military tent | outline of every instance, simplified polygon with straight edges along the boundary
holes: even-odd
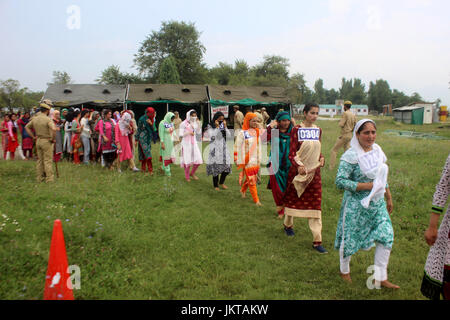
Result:
[[[137,119],[145,113],[145,109],[149,106],[153,107],[157,112],[157,123],[160,122],[168,111],[178,111],[182,119],[185,119],[186,113],[191,109],[195,109],[202,121],[207,119],[207,111],[208,99],[205,85],[189,85],[167,84],[129,84],[126,99],[126,103],[127,109],[133,110]]]
[[[228,108],[230,120],[232,117],[231,113],[233,105],[239,105],[242,112],[245,113],[248,108],[257,109],[264,107],[273,120],[279,109],[283,109],[291,113],[291,104],[284,88],[280,87],[256,87],[234,86],[212,85],[208,85],[208,95],[211,108],[209,112],[209,117],[211,118],[217,109],[229,107]]]
[[[90,84],[51,84],[48,87],[42,99],[50,99],[56,107],[73,107],[94,109],[99,110],[107,108],[113,110],[123,110],[126,91],[126,85],[112,85]]]

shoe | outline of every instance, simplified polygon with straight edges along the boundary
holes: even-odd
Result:
[[[321,254],[327,254],[328,252],[322,245],[316,246],[313,245],[313,248]]]
[[[284,230],[287,236],[291,237],[295,236],[295,232],[294,232],[293,228],[290,228],[284,227]]]
[[[131,170],[134,172],[138,172],[141,170],[139,169],[136,167],[135,167]]]

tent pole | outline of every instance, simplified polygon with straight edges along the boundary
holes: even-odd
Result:
[[[166,113],[170,112],[169,111],[169,105],[170,104],[166,103]]]

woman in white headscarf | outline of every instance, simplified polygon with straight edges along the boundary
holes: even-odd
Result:
[[[196,135],[201,135],[201,128],[200,123],[198,120],[196,111],[193,109],[187,112],[186,118],[180,125],[179,131],[179,135],[181,139],[181,149],[180,164],[183,169],[184,167],[186,181],[190,182],[191,177],[195,180],[199,179],[195,174],[196,170],[203,162],[201,153],[196,139]]]
[[[340,275],[346,281],[351,282],[350,271],[350,262],[351,256],[361,249],[368,250],[375,246],[375,286],[397,289],[400,287],[389,282],[387,275],[387,268],[394,238],[394,234],[390,216],[393,210],[392,198],[387,184],[388,168],[386,164],[387,159],[381,147],[375,143],[376,137],[376,123],[369,119],[363,119],[356,124],[351,142],[351,148],[344,153],[341,159],[336,178],[336,184],[338,188],[345,190],[336,232],[335,247],[340,252]]]
[[[135,167],[135,162],[134,164],[133,157],[132,148],[130,142],[129,135],[133,134],[133,130],[131,122],[132,117],[130,113],[124,112],[118,123],[115,127],[115,140],[118,151],[119,171],[120,173],[121,169],[119,164],[128,159],[129,168],[136,173],[139,169]]]

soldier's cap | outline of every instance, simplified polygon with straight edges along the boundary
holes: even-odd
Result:
[[[50,110],[53,105],[52,101],[48,99],[44,99],[40,104],[41,109],[42,108],[46,108],[44,109]]]
[[[352,102],[348,100],[344,102],[344,105],[352,105]]]

